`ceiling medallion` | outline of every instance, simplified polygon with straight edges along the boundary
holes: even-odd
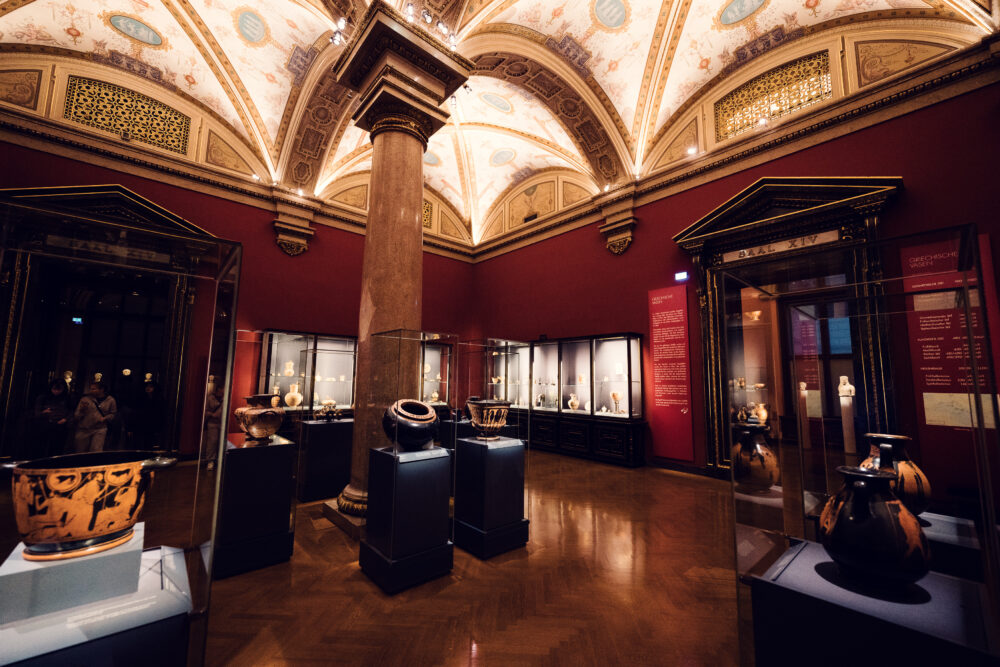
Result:
[[[497,110],[508,114],[513,112],[513,107],[507,99],[497,94],[489,92],[479,94],[480,99],[489,106]]]
[[[434,153],[430,151],[426,151],[423,157],[423,163],[432,166],[436,166],[440,165],[441,161],[439,157]]]
[[[489,160],[490,166],[498,167],[506,164],[512,161],[515,157],[516,153],[513,149],[507,148],[501,148],[494,151]]]
[[[734,28],[743,22],[759,12],[769,3],[769,0],[729,0],[720,10],[713,19],[713,23],[716,30],[725,30]]]
[[[591,22],[594,26],[600,29],[611,32],[621,32],[629,28],[631,9],[627,0],[591,0],[590,7]]]
[[[167,49],[167,41],[154,29],[145,23],[137,16],[119,13],[103,12],[100,16],[103,22],[114,30],[143,46],[134,46],[133,50],[137,55],[142,48],[147,47],[158,49]]]
[[[264,19],[251,8],[246,6],[241,6],[232,12],[234,26],[240,38],[248,45],[254,47],[262,46],[270,42],[270,33],[268,25]]]

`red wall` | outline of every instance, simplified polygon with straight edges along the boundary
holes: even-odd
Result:
[[[613,256],[606,248],[596,223],[476,265],[477,298],[480,305],[479,318],[489,335],[529,340],[544,334],[550,337],[635,331],[644,335],[644,366],[649,376],[647,291],[675,284],[674,272],[692,269],[687,257],[670,238],[760,178],[768,176],[902,176],[905,190],[884,216],[882,234],[892,236],[974,221],[991,236],[994,256],[1000,256],[1000,225],[996,211],[997,172],[995,150],[1000,144],[1000,85],[995,85],[671,196],[635,210],[638,223],[632,244],[622,256]],[[693,410],[696,464],[704,463],[705,439],[698,304],[691,300],[691,318]],[[651,438],[667,438],[670,434],[650,433]],[[649,410],[650,394],[647,390],[645,410]]]
[[[997,232],[995,147],[1000,146],[1000,87],[995,85],[706,184],[639,208],[633,245],[620,257],[609,254],[594,224],[475,265],[424,253],[424,329],[455,333],[466,339],[487,336],[531,340],[543,335],[553,337],[636,331],[648,338],[647,291],[674,284],[674,272],[692,269],[687,258],[670,238],[762,176],[902,176],[906,189],[883,218],[883,233],[889,236],[973,221],[990,234],[994,257],[1000,257],[1000,236]],[[292,259],[275,245],[271,211],[224,200],[140,177],[10,145],[3,145],[0,180],[1,187],[120,183],[219,236],[242,241],[244,252],[237,326],[244,329],[280,329],[352,335],[357,331],[363,236],[318,225],[308,252]],[[698,306],[689,284],[695,464],[704,464],[706,451]],[[256,378],[255,353],[241,354],[233,395],[246,395]]]

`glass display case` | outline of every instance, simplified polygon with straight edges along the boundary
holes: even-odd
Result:
[[[563,412],[570,414],[591,414],[593,409],[591,398],[592,369],[591,356],[591,348],[592,344],[590,340],[562,341],[560,355],[560,373],[561,399],[559,403],[559,409]],[[615,392],[616,391],[605,387],[605,391]],[[612,410],[612,414],[618,414],[618,410]],[[607,410],[607,402],[603,407]]]
[[[559,411],[559,342],[539,342],[532,345],[532,409],[536,411],[555,412]]]
[[[718,273],[724,299],[724,395],[728,397],[729,446],[733,486],[741,619],[782,606],[781,618],[796,619],[799,604],[828,601],[853,619],[811,618],[823,628],[875,617],[892,632],[909,632],[925,641],[943,640],[972,651],[997,652],[999,563],[997,514],[1000,499],[994,477],[998,470],[996,352],[987,330],[1000,326],[993,272],[981,270],[980,256],[989,252],[988,239],[965,227],[937,232],[733,265]],[[781,623],[781,637],[764,629],[765,620],[756,619],[756,655],[767,664],[817,637],[793,620]],[[740,632],[744,653],[751,653],[755,632],[745,623]],[[847,515],[840,508],[861,505],[869,509]],[[880,474],[889,480],[877,494]]]
[[[428,338],[421,347],[422,358],[421,377],[421,399],[439,408],[451,404],[450,380],[453,344],[442,342],[442,334],[427,334]]]
[[[637,334],[627,333],[537,342],[531,344],[532,359],[530,385],[532,389],[530,439],[533,447],[634,466],[645,463],[641,353],[641,337]],[[620,427],[611,426],[620,420]]]
[[[0,562],[0,652],[4,662],[31,661],[88,664],[100,653],[127,664],[147,662],[151,654],[170,664],[201,663],[209,604],[221,467],[203,464],[217,459],[224,443],[223,415],[228,413],[233,349],[233,323],[242,247],[218,238],[118,185],[0,191],[0,276],[0,296],[7,328],[0,374],[4,388],[0,402]]]
[[[310,417],[316,410],[329,406],[348,410],[354,403],[356,341],[352,338],[274,331],[267,331],[263,333],[259,380],[257,393],[267,393],[277,397],[277,404],[282,406],[290,418]]]
[[[508,344],[508,353],[506,357],[508,370],[508,377],[515,379],[507,383],[507,400],[511,401],[512,408],[526,410],[530,408],[531,402],[531,345],[526,343]]]

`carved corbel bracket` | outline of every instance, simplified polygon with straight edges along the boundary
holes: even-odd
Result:
[[[617,256],[623,254],[631,244],[633,237],[633,231],[638,221],[634,214],[634,193],[630,187],[629,191],[617,193],[601,206],[605,222],[600,226],[599,231],[604,236],[607,249]]]
[[[314,233],[312,225],[313,212],[307,209],[300,208],[284,202],[276,202],[276,217],[273,224],[276,235],[276,244],[287,254],[291,256],[299,256],[308,249],[308,244]]]

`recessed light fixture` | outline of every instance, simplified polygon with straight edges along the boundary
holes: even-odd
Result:
[[[431,24],[433,19],[431,14],[424,8],[421,13],[421,17],[426,24]]]
[[[608,192],[610,189],[610,184],[606,184],[604,187],[604,192]]]
[[[762,126],[766,125],[768,121],[766,117],[760,117],[758,121],[758,126]]]
[[[300,187],[298,190],[297,188],[297,193],[299,196],[303,196],[303,191]]]
[[[443,21],[438,21],[437,26],[438,29],[442,34],[447,36],[449,32],[447,25],[442,22]]]

